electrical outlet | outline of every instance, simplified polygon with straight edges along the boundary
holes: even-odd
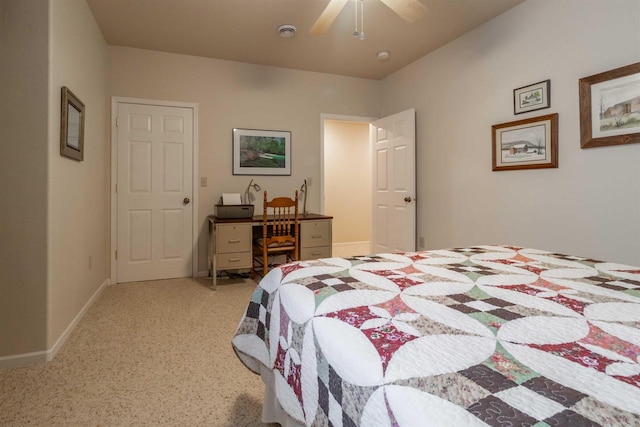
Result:
[[[200,186],[203,187],[207,187],[207,177],[204,177],[204,176],[200,178]]]
[[[420,248],[424,248],[425,243],[424,242],[424,238],[425,237],[421,236],[419,238],[419,243],[418,243]]]
[[[312,186],[313,184],[313,182],[312,177],[307,177],[306,180],[307,182],[307,186]]]

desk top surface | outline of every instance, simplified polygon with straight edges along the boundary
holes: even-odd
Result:
[[[250,218],[219,218],[214,215],[211,215],[208,217],[210,222],[223,224],[226,223],[257,223],[261,224],[263,221],[263,215],[255,215]],[[298,220],[300,221],[333,219],[333,216],[311,213],[305,214],[298,214]],[[268,220],[272,220],[273,216],[268,216]]]

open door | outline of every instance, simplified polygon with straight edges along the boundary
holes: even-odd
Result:
[[[372,158],[372,232],[371,253],[411,252],[416,250],[416,209],[415,196],[416,192],[415,149],[415,109],[410,109],[372,122],[370,126],[370,138]]]

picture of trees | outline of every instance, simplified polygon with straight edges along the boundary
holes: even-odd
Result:
[[[291,175],[291,131],[283,131],[234,128],[233,133],[233,175]]]
[[[240,167],[247,167],[274,168],[285,168],[286,152],[285,137],[260,136],[240,135]]]

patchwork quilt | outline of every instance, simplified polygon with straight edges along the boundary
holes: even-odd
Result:
[[[290,263],[270,271],[255,290],[232,342],[239,359],[251,370],[269,369],[275,376],[275,391],[279,404],[294,419],[306,426],[608,426],[640,426],[640,268],[512,246],[480,246],[410,253],[383,254]]]

